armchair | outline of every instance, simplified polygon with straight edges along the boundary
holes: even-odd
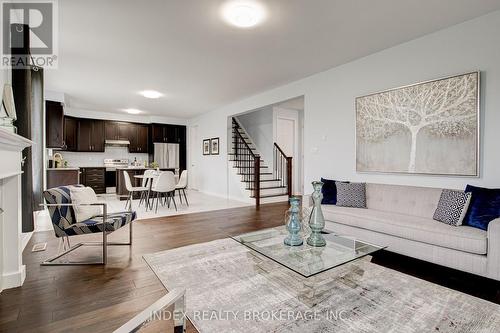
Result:
[[[107,214],[107,203],[81,204],[79,206],[102,206],[102,214],[93,217],[85,221],[77,223],[75,217],[73,207],[78,205],[72,203],[71,199],[70,190],[71,186],[63,186],[45,190],[43,195],[47,203],[42,205],[48,208],[52,222],[56,237],[60,238],[60,245],[63,244],[63,251],[52,257],[44,261],[41,265],[78,265],[107,264],[107,245],[132,245],[132,223],[136,218],[136,212],[129,210],[129,211]],[[102,261],[94,262],[53,262],[57,259],[69,253],[82,246],[97,246],[102,246]],[[107,235],[129,224],[129,241],[125,243],[107,242]],[[76,235],[102,233],[102,242],[84,242],[71,246],[68,238]]]

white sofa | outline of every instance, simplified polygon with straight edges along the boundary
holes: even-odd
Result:
[[[496,219],[490,223],[487,231],[467,226],[454,227],[433,220],[433,215],[438,203],[442,189],[405,186],[374,184],[366,184],[367,204],[367,209],[340,207],[333,205],[322,205],[327,230],[336,234],[353,236],[365,241],[379,245],[387,246],[387,250],[441,265],[464,271],[500,281],[500,219]]]

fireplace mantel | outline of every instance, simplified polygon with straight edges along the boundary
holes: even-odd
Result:
[[[11,132],[3,128],[0,128],[0,155],[2,158],[0,161],[0,208],[4,209],[0,216],[0,290],[21,286],[26,276],[25,267],[22,263],[21,220],[22,209],[21,177],[22,171],[21,166],[23,149],[34,144],[33,142],[21,136]]]
[[[21,152],[25,148],[34,144],[32,141],[21,136],[17,134],[11,132],[6,129],[0,127],[0,151],[16,151]]]

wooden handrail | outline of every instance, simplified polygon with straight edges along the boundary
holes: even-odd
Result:
[[[254,154],[252,150],[249,146],[246,141],[238,130],[235,130],[236,133],[244,144],[245,148],[249,151],[254,158],[259,155]],[[237,128],[241,128],[241,127],[237,121],[233,118],[232,117],[233,124],[236,125]]]
[[[283,157],[287,158],[286,154],[285,154],[279,145],[275,142],[274,145],[283,156]]]
[[[247,180],[252,182],[253,186],[253,192],[256,202],[257,208],[260,204],[260,179],[260,155],[253,152],[248,144],[239,130],[241,127],[235,118],[232,118],[232,125],[234,145],[236,160],[236,165],[240,164],[243,176],[243,178]],[[240,149],[247,152],[242,154],[239,150]],[[253,174],[248,170],[253,168]]]
[[[275,141],[274,145],[276,153],[274,157],[274,171],[279,179],[280,178],[283,186],[286,185],[287,190],[287,194],[289,197],[292,196],[292,180],[293,176],[292,169],[292,157],[287,156],[278,144]],[[285,163],[286,171],[286,175],[283,169],[283,162]],[[278,153],[281,156],[277,156]],[[286,180],[284,179],[286,176]]]

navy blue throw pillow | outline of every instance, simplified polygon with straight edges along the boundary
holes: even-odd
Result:
[[[337,202],[337,189],[335,184],[335,180],[332,180],[321,178],[321,182],[324,184],[322,188],[323,199],[322,200],[322,204],[335,205]]]
[[[335,182],[337,181],[323,178],[321,178],[321,182],[324,184],[322,188],[323,199],[322,200],[322,204],[331,205],[336,205],[337,203],[337,188]],[[342,181],[342,183],[350,183],[347,181]]]
[[[467,185],[465,192],[470,192],[472,195],[470,205],[467,213],[465,217],[463,225],[467,225],[484,230],[487,230],[488,224],[493,220],[500,217],[500,189],[491,189],[478,187],[470,185]]]

